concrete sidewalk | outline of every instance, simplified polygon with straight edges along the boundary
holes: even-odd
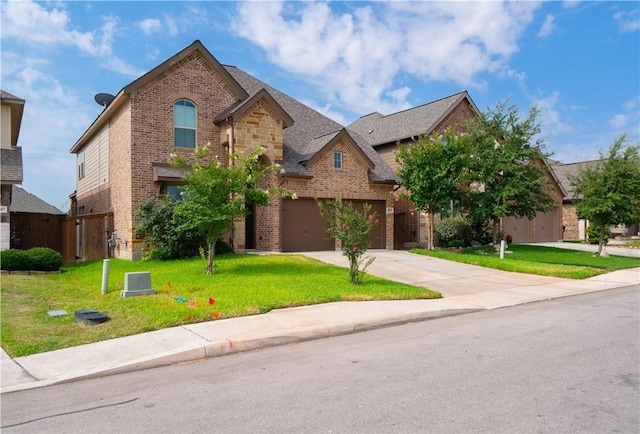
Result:
[[[377,258],[368,270],[371,274],[440,291],[445,298],[434,300],[412,300],[357,302],[341,302],[276,310],[265,314],[182,326],[39,354],[12,359],[2,350],[1,382],[0,393],[38,387],[76,380],[155,367],[181,362],[356,332],[393,325],[436,318],[609,289],[640,284],[640,268],[618,271],[580,281],[504,272],[421,256],[402,251],[373,250],[367,253]],[[305,255],[330,263],[346,266],[346,259],[338,252],[312,252]]]

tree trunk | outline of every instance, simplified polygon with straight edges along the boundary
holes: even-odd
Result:
[[[598,252],[597,254],[602,257],[609,257],[608,253],[606,250],[604,239],[605,229],[605,225],[600,226],[599,241],[598,248]]]
[[[213,242],[209,242],[208,245],[208,261],[206,274],[211,276],[214,272],[214,265],[215,245],[215,241]]]
[[[495,248],[497,246],[497,242],[499,226],[499,219],[495,218],[493,218],[492,238],[492,246]]]

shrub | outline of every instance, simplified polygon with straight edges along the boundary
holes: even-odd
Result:
[[[26,251],[31,261],[32,270],[43,271],[58,271],[63,266],[64,262],[61,254],[58,252],[52,249],[44,247],[34,247]]]
[[[215,244],[215,255],[222,255],[227,254],[232,252],[232,249],[230,245],[222,240],[217,240]]]
[[[135,236],[144,237],[144,241],[149,245],[149,249],[143,256],[143,260],[166,260],[197,256],[198,248],[204,241],[203,237],[193,231],[184,228],[183,221],[176,213],[176,208],[179,202],[168,195],[158,203],[152,198],[141,204],[136,211],[136,216],[140,221],[135,230]]]
[[[10,250],[5,250],[0,253],[0,269],[8,271],[23,271],[32,269],[32,262],[31,258],[26,251],[17,249],[8,249]]]
[[[599,244],[599,228],[594,224],[590,224],[587,228],[587,242],[590,244]],[[605,226],[604,237],[603,241],[605,245],[607,244],[609,239],[611,235],[611,231],[609,226]]]
[[[461,243],[464,245],[468,245],[470,243],[472,235],[472,230],[470,224],[464,216],[456,216],[443,219],[436,225],[436,231],[439,241],[443,245],[447,245],[451,246],[451,242],[457,245]]]

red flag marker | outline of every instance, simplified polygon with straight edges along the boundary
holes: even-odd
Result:
[[[210,305],[213,305],[215,302],[216,301],[212,298],[210,296],[208,301]]]

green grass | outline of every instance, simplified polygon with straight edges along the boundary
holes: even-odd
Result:
[[[583,279],[607,272],[622,269],[640,267],[640,259],[627,257],[615,256],[604,258],[591,253],[550,247],[526,245],[509,245],[508,250],[514,253],[506,253],[504,259],[500,259],[499,254],[489,247],[468,248],[463,250],[459,253],[439,250],[431,252],[423,249],[413,249],[411,252],[448,260],[507,271],[550,276],[577,279]]]
[[[101,296],[102,261],[66,266],[61,274],[24,276],[20,275],[2,275],[1,288],[1,328],[0,333],[2,346],[11,356],[16,357],[191,323],[264,313],[277,308],[341,301],[440,298],[439,293],[366,275],[362,285],[349,284],[347,269],[329,265],[298,255],[227,255],[217,258],[217,267],[213,276],[205,276],[206,265],[199,259],[163,262],[133,262],[114,259],[110,261],[108,293]],[[149,271],[156,295],[120,299],[120,291],[123,287],[124,272]],[[74,310],[92,309],[109,314],[110,321],[89,327],[73,321]],[[47,311],[65,309],[69,315],[49,318]],[[194,306],[178,301],[179,297],[194,301]],[[209,298],[215,299],[214,305],[209,304]]]
[[[640,248],[640,240],[638,240],[634,241],[627,242],[623,245],[630,247],[636,247]]]

